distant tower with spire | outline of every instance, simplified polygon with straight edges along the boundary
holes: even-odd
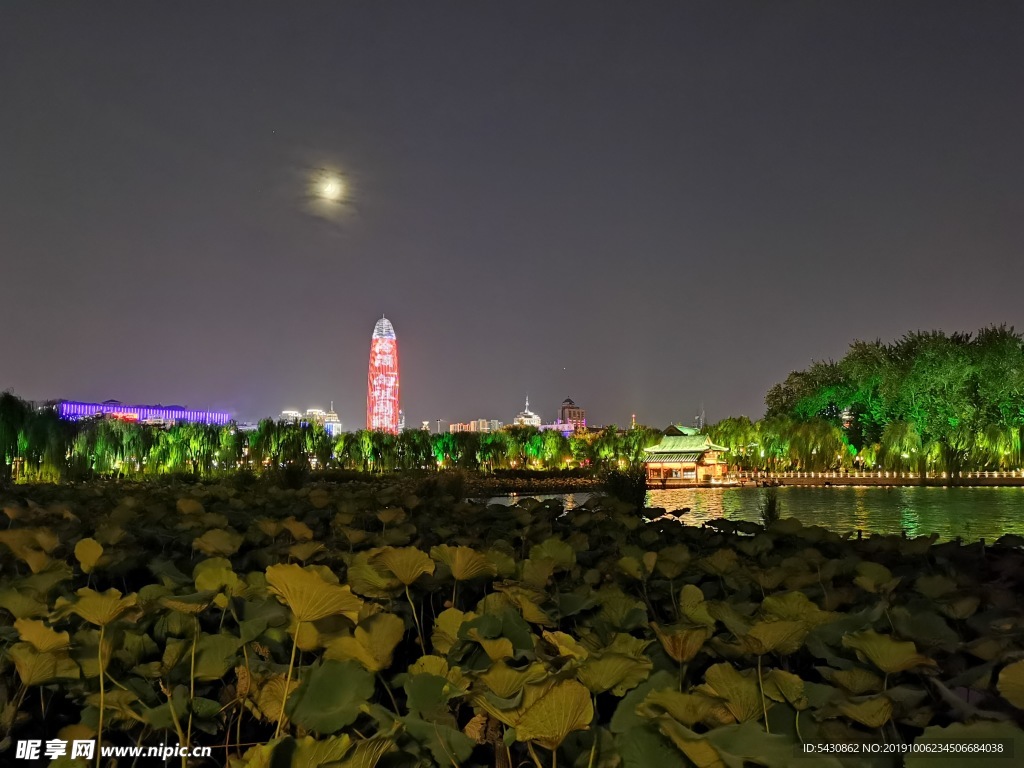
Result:
[[[514,425],[540,427],[542,423],[541,417],[530,410],[529,405],[529,398],[527,394],[524,411],[519,413],[514,420]]]
[[[368,430],[381,431],[397,434],[399,430],[400,410],[399,387],[399,366],[397,340],[393,325],[385,316],[377,321],[372,335],[368,376],[367,405],[367,415],[366,424]]]

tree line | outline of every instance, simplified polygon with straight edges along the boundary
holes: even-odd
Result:
[[[1021,439],[1024,426],[1024,337],[1009,326],[987,327],[975,333],[912,332],[892,343],[856,341],[840,361],[813,362],[807,369],[793,372],[767,392],[765,417],[755,423],[744,417],[726,419],[708,428],[713,441],[729,448],[729,458],[742,469],[821,471],[858,468],[917,473],[1010,470],[1021,468]]]
[[[363,430],[332,436],[319,424],[262,419],[254,430],[242,431],[234,424],[219,426],[181,422],[167,428],[114,419],[61,420],[53,408],[37,409],[9,392],[0,396],[0,479],[30,482],[55,482],[103,477],[133,478],[177,474],[206,477],[239,471],[272,472],[290,467],[381,472],[412,470],[462,469],[489,472],[511,469],[547,470],[577,468],[600,471],[641,460],[643,448],[659,442],[660,431],[641,426],[622,432],[615,427],[565,436],[556,431],[541,431],[533,427],[512,426],[490,433],[465,432],[432,434],[418,429],[396,434]]]

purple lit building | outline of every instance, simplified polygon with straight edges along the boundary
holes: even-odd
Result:
[[[168,406],[154,405],[127,405],[115,400],[109,400],[102,403],[93,403],[62,400],[55,404],[59,417],[68,420],[75,420],[103,416],[131,421],[146,422],[193,422],[217,425],[224,425],[231,421],[230,413],[190,409],[175,405]]]

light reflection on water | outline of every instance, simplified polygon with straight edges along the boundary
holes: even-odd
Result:
[[[794,517],[807,525],[817,525],[842,533],[861,530],[865,533],[899,534],[902,530],[912,537],[938,533],[941,539],[961,538],[971,541],[981,538],[992,541],[1007,533],[1024,535],[1024,487],[939,488],[935,487],[784,487],[777,488],[782,517]],[[697,525],[718,518],[759,521],[762,490],[755,488],[697,488],[648,491],[647,506],[674,511],[689,507],[690,511],[679,516],[688,524]],[[590,494],[535,496],[539,499],[562,498],[568,509],[583,503]],[[498,497],[491,502],[512,503],[520,497]]]
[[[1006,533],[1024,534],[1024,488],[848,487],[813,488],[784,486],[777,489],[782,517],[795,517],[805,524],[822,526],[841,533],[859,530],[869,533],[899,534],[902,530],[912,537],[938,533],[943,540],[961,537],[967,540],[982,538],[991,541]],[[710,489],[684,489],[649,491],[647,505],[672,510],[690,507],[691,511],[682,517],[696,524],[719,517],[735,520],[759,520],[763,490],[755,488],[714,488]]]

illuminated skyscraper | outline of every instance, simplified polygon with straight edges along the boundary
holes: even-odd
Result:
[[[390,321],[383,316],[376,324],[372,335],[368,378],[367,413],[367,429],[389,432],[394,434],[399,431],[399,369],[397,341],[394,329]]]

